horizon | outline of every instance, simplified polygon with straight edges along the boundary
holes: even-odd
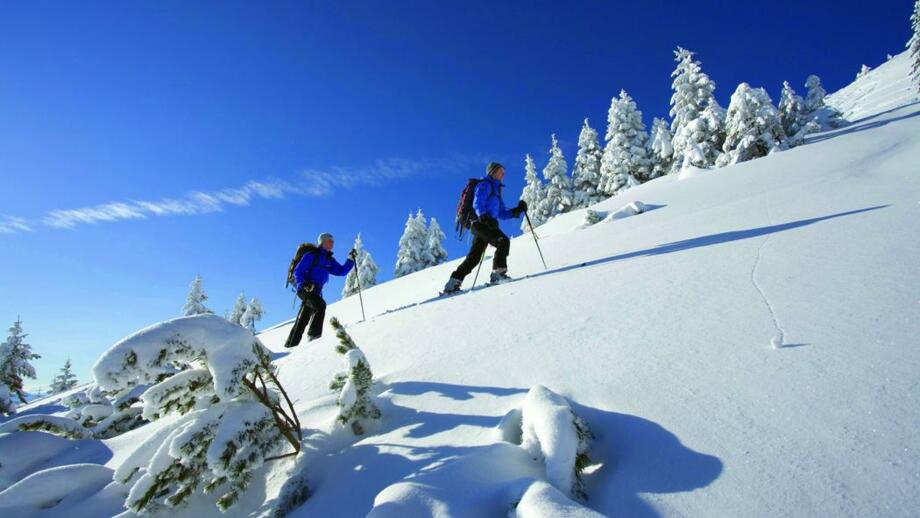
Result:
[[[523,158],[529,152],[543,171],[552,133],[557,133],[571,173],[578,133],[585,116],[603,138],[610,99],[625,88],[638,104],[648,128],[653,117],[667,117],[674,47],[689,48],[717,84],[716,97],[724,107],[738,82],[765,87],[776,104],[784,79],[803,95],[806,75],[819,74],[829,94],[853,81],[861,65],[879,66],[888,54],[900,55],[909,36],[910,2],[892,2],[854,19],[839,1],[814,5],[734,6],[719,13],[720,2],[678,6],[616,6],[596,1],[555,10],[548,2],[536,7],[479,4],[454,8],[416,3],[410,13],[358,7],[366,4],[253,6],[245,3],[184,4],[166,2],[154,5],[94,4],[90,7],[54,6],[64,16],[47,20],[43,3],[7,6],[0,27],[8,44],[0,47],[0,64],[7,73],[0,83],[0,169],[8,183],[0,203],[0,239],[3,243],[0,323],[6,330],[19,314],[37,359],[38,380],[27,380],[26,389],[47,386],[69,356],[81,384],[91,381],[90,368],[98,356],[119,339],[154,322],[179,316],[190,281],[200,273],[211,309],[222,315],[242,291],[261,300],[267,311],[260,330],[293,318],[292,295],[283,288],[284,272],[297,244],[328,230],[335,234],[337,256],[342,259],[358,233],[382,270],[377,281],[389,281],[406,215],[419,208],[442,224],[451,261],[466,252],[452,234],[454,205],[466,178],[481,175],[488,160],[502,161],[507,170],[505,200],[512,205],[523,187]],[[786,8],[796,10],[796,20],[768,18],[754,28],[728,22]],[[650,22],[617,24],[618,45],[608,45],[607,24],[631,17]],[[328,302],[338,301],[343,279],[337,278],[324,291]],[[649,37],[652,22],[675,30]],[[510,236],[519,234],[515,221],[503,225]],[[589,4],[596,15],[580,16]]]

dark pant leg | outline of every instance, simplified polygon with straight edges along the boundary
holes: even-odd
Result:
[[[326,304],[323,298],[318,293],[308,293],[303,305],[310,305],[312,315],[310,322],[308,333],[308,336],[312,338],[319,338],[322,334],[326,308]]]
[[[302,303],[294,324],[288,338],[286,345],[290,347],[299,345],[302,339],[302,335],[309,325],[310,329],[308,335],[312,337],[321,337],[326,305],[325,301],[317,293],[300,290],[297,295],[302,301]]]
[[[471,229],[474,235],[479,239],[496,248],[496,252],[493,258],[493,269],[503,269],[507,268],[507,257],[510,251],[510,240],[501,230],[496,220],[492,219],[486,219],[488,220],[476,222]]]
[[[462,281],[479,263],[488,245],[487,242],[479,237],[474,233],[473,241],[469,252],[465,259],[451,275],[451,277]]]
[[[310,321],[312,314],[312,310],[302,299],[302,302],[293,326],[286,343],[286,347],[290,347],[298,345],[300,342],[305,329]]]

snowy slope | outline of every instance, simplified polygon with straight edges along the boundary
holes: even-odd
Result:
[[[373,287],[363,294],[369,319],[362,323],[356,298],[329,305],[328,315],[340,317],[366,355],[378,379],[383,422],[375,434],[356,440],[334,428],[335,400],[327,385],[342,364],[330,328],[322,339],[286,352],[281,346],[290,326],[270,328],[259,336],[277,354],[281,380],[294,399],[308,440],[300,458],[313,495],[292,516],[407,516],[424,512],[449,516],[502,516],[527,487],[522,478],[548,480],[542,467],[502,439],[502,419],[523,405],[529,388],[541,384],[565,396],[597,436],[588,452],[595,464],[585,477],[588,507],[609,516],[915,516],[920,506],[920,384],[920,268],[920,175],[920,108],[911,89],[888,87],[907,75],[907,60],[899,56],[829,99],[858,123],[810,138],[808,144],[770,157],[680,179],[671,175],[634,188],[593,208],[611,212],[640,200],[650,211],[581,228],[584,210],[562,215],[537,229],[550,270],[544,271],[530,235],[514,238],[508,266],[519,281],[439,300],[435,296],[457,261]],[[102,463],[116,469],[133,446],[169,423],[157,423],[95,445],[84,457],[69,449],[68,460],[47,465]],[[233,515],[259,515],[286,479],[288,467],[279,464],[267,483],[256,482]],[[80,509],[112,514],[117,488],[110,487],[69,508],[54,508],[45,515],[82,516]],[[521,516],[541,497],[568,511],[545,484],[530,486],[518,511]],[[42,433],[0,435],[0,453],[11,449]],[[196,504],[174,516],[200,516],[216,509]],[[80,490],[97,490],[98,472]]]

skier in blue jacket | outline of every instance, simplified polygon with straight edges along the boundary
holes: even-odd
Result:
[[[334,239],[330,233],[322,233],[318,239],[318,246],[305,253],[294,269],[293,273],[297,296],[302,300],[302,304],[285,345],[288,348],[298,346],[305,330],[309,326],[308,337],[308,342],[321,337],[325,317],[326,303],[322,297],[322,289],[330,275],[346,276],[355,264],[356,251],[352,249],[348,255],[349,259],[343,264],[338,263],[332,255]]]
[[[516,218],[527,210],[527,205],[522,199],[518,205],[510,210],[506,207],[501,194],[503,186],[502,181],[505,175],[504,167],[496,162],[490,162],[487,167],[487,175],[476,185],[473,202],[473,208],[477,218],[472,224],[470,229],[474,239],[467,257],[452,274],[444,289],[445,294],[459,291],[463,280],[477,265],[490,244],[497,249],[492,262],[493,270],[489,281],[494,284],[508,281],[510,278],[507,274],[507,257],[510,251],[510,240],[500,229],[498,220]]]

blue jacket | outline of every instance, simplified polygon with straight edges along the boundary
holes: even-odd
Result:
[[[501,191],[503,184],[497,180],[487,175],[477,185],[475,189],[473,204],[474,210],[477,216],[480,217],[487,215],[495,219],[509,219],[513,218],[511,211],[507,209],[501,196]]]
[[[293,274],[295,281],[297,291],[306,282],[313,283],[316,288],[316,292],[321,294],[323,286],[328,280],[330,274],[338,276],[346,276],[355,264],[349,259],[343,264],[339,264],[332,256],[331,252],[318,248],[313,251],[305,253],[295,268]],[[314,268],[312,265],[318,253],[319,255]]]

